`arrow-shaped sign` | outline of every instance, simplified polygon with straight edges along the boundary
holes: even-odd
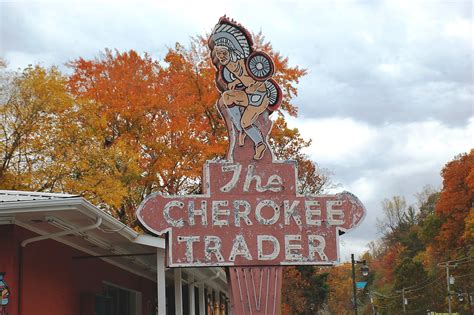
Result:
[[[168,264],[173,267],[193,266],[294,265],[330,265],[338,260],[338,235],[355,227],[360,223],[365,214],[364,206],[355,196],[347,192],[333,195],[298,195],[296,187],[296,166],[294,162],[268,163],[208,162],[204,167],[203,194],[186,196],[164,196],[157,194],[149,196],[142,204],[137,212],[138,219],[149,231],[159,235],[168,233]]]

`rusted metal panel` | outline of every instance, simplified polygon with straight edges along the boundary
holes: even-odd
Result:
[[[244,315],[279,315],[281,312],[280,303],[281,305],[282,267],[230,267],[228,270],[228,280],[231,284],[231,304],[232,310],[235,314]]]
[[[331,264],[338,260],[338,252],[337,239],[340,231],[347,231],[360,223],[364,215],[364,207],[356,197],[347,192],[333,195],[304,196],[297,194],[294,163],[274,163],[263,165],[256,163],[223,163],[214,162],[206,164],[205,171],[213,181],[205,184],[209,188],[204,195],[184,196],[168,196],[154,195],[146,199],[137,215],[147,229],[158,234],[168,233],[168,261],[170,266],[225,266],[272,265]]]

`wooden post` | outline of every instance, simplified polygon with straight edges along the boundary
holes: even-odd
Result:
[[[165,272],[166,268],[165,263],[165,253],[164,249],[157,248],[157,304],[158,302],[157,309],[157,315],[162,315],[166,314],[166,287]]]
[[[204,287],[204,283],[200,283],[198,288],[199,292],[199,315],[206,315],[205,300],[206,299],[205,294]]]
[[[195,289],[194,282],[194,275],[188,275],[188,294],[189,314],[191,315],[195,315],[195,292],[194,287]]]
[[[183,302],[182,295],[182,276],[181,269],[179,268],[175,268],[174,271],[174,282],[175,302],[175,314],[178,315],[182,315],[183,313],[183,305],[182,300]]]

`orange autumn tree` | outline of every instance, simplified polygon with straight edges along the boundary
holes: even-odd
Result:
[[[345,263],[333,268],[329,270],[328,284],[329,288],[328,305],[328,311],[332,314],[351,314],[353,309],[352,300],[352,289],[351,264]]]
[[[188,193],[194,191],[198,186],[202,164],[207,160],[220,155],[224,150],[223,131],[215,129],[206,112],[216,115],[211,100],[217,97],[216,92],[209,88],[209,83],[184,56],[177,46],[177,50],[170,50],[165,59],[168,67],[163,67],[146,54],[142,56],[133,51],[123,53],[107,50],[102,58],[91,60],[79,59],[69,64],[75,70],[69,81],[70,88],[78,103],[83,105],[84,116],[93,116],[89,121],[89,127],[98,131],[98,141],[111,150],[116,148],[136,154],[135,172],[129,173],[130,166],[125,165],[119,169],[123,173],[119,178],[127,188],[120,208],[116,210],[121,217],[131,218],[135,209],[145,196],[156,191],[167,194]]]
[[[436,206],[436,213],[439,217],[441,221],[441,227],[438,236],[436,237],[434,246],[439,255],[448,258],[456,258],[455,255],[460,253],[466,255],[474,242],[473,232],[474,202],[474,149],[469,153],[461,154],[452,161],[446,164],[442,171],[443,181],[443,188]]]
[[[93,128],[102,131],[101,137],[105,147],[112,148],[122,146],[133,152],[139,152],[138,163],[142,176],[119,176],[119,181],[129,180],[124,186],[128,189],[121,207],[115,211],[126,220],[130,220],[136,207],[146,195],[155,192],[170,194],[181,194],[198,191],[200,187],[201,168],[205,160],[223,156],[227,146],[227,131],[215,106],[218,96],[214,81],[215,70],[209,57],[206,41],[202,39],[194,39],[188,49],[179,44],[169,50],[162,63],[154,62],[148,55],[140,56],[134,51],[124,53],[108,51],[100,58],[89,60],[78,59],[70,64],[74,71],[70,81],[71,90],[79,103],[92,107],[101,124]],[[329,184],[328,176],[301,151],[311,144],[302,138],[298,130],[289,128],[284,119],[285,113],[296,117],[297,109],[291,102],[297,94],[297,83],[306,70],[289,66],[288,59],[283,57],[261,38],[257,36],[257,42],[276,62],[276,79],[283,88],[284,97],[282,109],[273,115],[275,123],[270,140],[278,159],[297,159],[299,166],[300,192],[319,193]],[[300,281],[289,271],[285,275],[285,287],[291,287]],[[289,300],[285,307],[295,307],[295,300]],[[308,293],[314,281],[302,288]],[[308,305],[300,303],[301,310],[306,310]],[[314,268],[308,267],[306,271],[313,274]],[[325,281],[323,276],[314,280]]]
[[[189,49],[178,44],[168,52],[163,60],[155,60],[146,54],[139,54],[133,50],[126,52],[107,50],[100,56],[89,60],[79,58],[69,63],[72,73],[68,78],[55,68],[29,67],[11,83],[2,78],[2,83],[9,86],[15,98],[1,104],[2,126],[5,132],[1,134],[3,165],[0,176],[2,188],[72,193],[81,195],[126,223],[132,224],[135,209],[149,193],[180,194],[199,192],[201,179],[201,168],[205,160],[223,157],[227,144],[227,131],[214,105],[218,97],[214,82],[214,71],[205,41],[194,39]],[[256,36],[256,43],[274,59],[276,70],[275,78],[283,89],[283,103],[280,111],[273,114],[275,124],[270,141],[279,159],[296,159],[299,163],[300,191],[316,193],[321,192],[328,183],[328,177],[301,151],[311,143],[303,139],[297,129],[290,129],[285,122],[285,115],[297,116],[297,107],[291,102],[297,94],[297,82],[307,71],[289,65],[288,59],[277,52],[260,36]],[[289,272],[285,279],[290,287],[300,281]],[[304,287],[306,295],[312,285],[309,281]],[[288,300],[287,306],[294,307],[297,300]],[[305,311],[306,304],[302,302],[301,307]],[[313,268],[304,271],[312,274]],[[21,132],[21,137],[14,139]]]
[[[0,106],[0,154],[2,158],[0,169],[0,188],[9,189],[56,192],[79,193],[98,205],[106,205],[111,208],[118,207],[122,204],[122,197],[126,192],[126,186],[118,180],[120,168],[128,168],[127,175],[134,169],[135,152],[127,152],[124,147],[117,147],[112,150],[105,149],[100,136],[100,128],[96,128],[98,119],[91,107],[76,102],[69,92],[67,85],[67,77],[54,67],[48,69],[38,66],[29,66],[21,73],[10,72],[1,78],[2,94]]]
[[[131,156],[137,161],[116,169],[121,173],[117,178],[126,189],[120,206],[112,211],[128,222],[133,216],[134,210],[145,196],[153,192],[169,194],[181,194],[200,191],[201,167],[206,160],[223,156],[227,147],[225,126],[215,106],[218,96],[214,81],[214,71],[205,40],[193,39],[189,49],[179,44],[169,50],[162,62],[154,61],[147,53],[142,56],[134,51],[124,52],[106,50],[102,57],[91,60],[77,59],[69,64],[73,71],[69,81],[69,86],[83,114],[84,120],[89,120],[90,128],[97,132],[97,140],[105,148],[135,152]],[[295,107],[289,103],[296,94],[296,84],[305,71],[296,67],[290,67],[287,60],[274,52],[269,45],[264,43],[275,60],[278,78],[287,86],[284,96],[287,106],[274,116],[280,115],[274,133],[291,135],[295,133],[283,123],[284,113],[296,114]],[[290,154],[285,148],[289,141],[272,141],[276,151],[288,152],[280,156],[299,159],[307,172],[301,172],[305,190],[320,191],[327,182],[327,176],[322,176],[316,166],[300,151],[310,143],[302,140],[298,133],[299,138],[292,142]]]

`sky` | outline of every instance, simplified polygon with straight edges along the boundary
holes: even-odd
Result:
[[[297,118],[288,118],[290,126],[299,128],[304,138],[313,140],[306,152],[320,167],[330,171],[332,180],[337,186],[332,192],[347,190],[358,196],[367,208],[366,219],[359,228],[341,237],[341,261],[347,261],[352,253],[359,255],[365,251],[369,242],[380,236],[376,227],[376,218],[383,218],[381,203],[383,199],[403,195],[410,204],[417,202],[414,195],[428,185],[438,189],[442,187],[440,172],[445,164],[457,155],[474,148],[473,12],[472,1],[453,0],[435,1],[368,0],[364,1],[306,1],[302,0],[272,1],[133,1],[10,1],[0,0],[0,57],[6,59],[10,69],[23,68],[29,64],[56,65],[66,72],[64,64],[79,57],[95,58],[106,48],[115,48],[121,51],[134,50],[147,53],[160,60],[176,42],[188,44],[191,36],[208,34],[224,13],[255,33],[261,31],[276,50],[289,58],[290,65],[308,69],[308,74],[300,80],[298,97],[294,101],[300,110]]]

